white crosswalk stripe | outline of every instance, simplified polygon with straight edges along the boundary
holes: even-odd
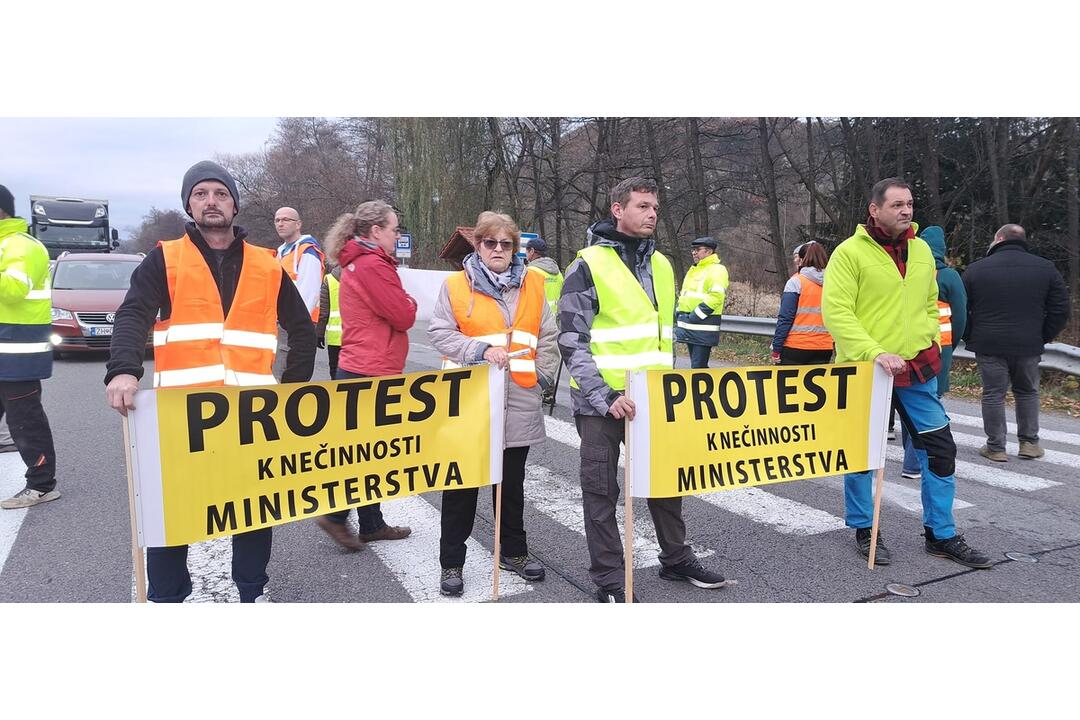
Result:
[[[565,527],[585,537],[585,531],[580,486],[561,475],[541,466],[528,466],[526,470],[525,487],[525,496],[532,505],[549,517]],[[660,548],[650,518],[639,514],[634,517],[634,568],[647,568],[659,565]],[[616,508],[616,515],[621,534],[625,532],[624,509],[621,502]],[[696,555],[700,558],[715,554],[712,549],[692,545]]]
[[[1059,482],[1035,476],[1026,475],[996,467],[960,460],[956,460],[955,475],[956,479],[971,481],[1004,489],[1022,491],[1030,491],[1039,490],[1061,485]],[[890,445],[887,449],[887,459],[901,463],[903,462],[903,448]]]
[[[407,539],[399,541],[379,541],[368,544],[368,549],[372,550],[401,583],[415,602],[484,602],[492,599],[494,556],[486,547],[471,537],[466,541],[467,550],[463,576],[466,588],[460,598],[445,597],[439,594],[440,563],[439,559],[440,511],[422,498],[413,496],[393,503],[393,524],[408,525],[413,531]],[[505,597],[532,591],[533,587],[515,574],[504,570],[500,572],[499,596]]]
[[[1038,435],[1041,441],[1049,441],[1080,446],[1080,434],[1071,433],[1040,428]],[[983,423],[981,417],[949,412],[948,415],[952,423],[982,429]],[[1012,422],[1007,422],[1007,431],[1015,436],[1018,426]]]
[[[18,452],[0,453],[0,497],[5,499],[11,497],[26,486],[24,475],[27,469]],[[0,571],[2,571],[18,535],[19,530],[29,510],[28,508],[12,510],[0,510]]]
[[[1080,456],[1065,452],[1045,449],[1045,456],[1039,460],[1031,461],[1016,458],[1019,447],[1017,443],[1006,443],[1006,452],[1010,457],[1010,461],[1016,460],[1021,463],[1029,462],[1036,463],[1049,463],[1080,469]],[[985,437],[958,432],[953,428],[952,435],[957,446],[979,449],[985,444]]]

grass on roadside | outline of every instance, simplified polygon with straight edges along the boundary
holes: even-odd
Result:
[[[1041,373],[1040,394],[1041,407],[1046,410],[1063,413],[1071,417],[1080,417],[1080,379],[1058,371],[1044,369]],[[759,336],[731,333],[721,333],[719,346],[714,348],[711,356],[712,360],[739,365],[766,365],[770,363],[770,338]],[[950,377],[951,385],[949,395],[978,402],[981,396],[981,382],[975,361],[955,359]],[[679,355],[686,355],[686,344],[675,343]],[[1011,406],[1014,402],[1012,393],[1008,392],[1006,400]]]

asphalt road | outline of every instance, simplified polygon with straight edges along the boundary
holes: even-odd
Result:
[[[705,562],[739,584],[710,592],[658,578],[652,531],[644,501],[635,502],[636,559],[635,588],[645,602],[1060,602],[1080,599],[1080,422],[1044,413],[1042,423],[1047,459],[1027,462],[1012,456],[1006,465],[993,464],[977,455],[982,441],[978,404],[948,400],[958,442],[957,525],[969,541],[997,561],[992,570],[974,571],[923,552],[917,482],[900,478],[899,462],[889,461],[881,524],[894,557],[892,565],[870,572],[855,550],[851,531],[843,527],[843,495],[839,478],[788,483],[685,499],[684,510],[690,540]],[[120,418],[104,404],[104,356],[59,360],[43,394],[57,445],[60,500],[33,509],[0,513],[0,602],[130,602],[133,585],[125,472]],[[269,569],[272,596],[275,602],[471,602],[488,600],[493,521],[488,493],[482,493],[466,571],[467,595],[459,600],[437,595],[438,492],[384,504],[388,522],[413,526],[413,536],[405,541],[372,543],[363,553],[345,554],[310,519],[275,528],[274,552]],[[593,588],[587,574],[588,557],[580,519],[579,461],[564,375],[555,416],[548,422],[549,439],[530,450],[525,515],[531,553],[547,567],[547,580],[530,586],[503,571],[500,603],[591,603]],[[229,575],[229,540],[193,545],[190,558],[195,589],[190,602],[237,601]],[[21,488],[23,467],[16,454],[0,454],[0,487],[5,497]],[[407,372],[434,367],[438,361],[423,332],[414,330]],[[887,583],[901,583],[921,590],[915,599],[886,594]],[[325,354],[320,352],[314,379],[328,379]],[[1017,562],[1004,557],[1010,550],[1032,555],[1038,562]]]

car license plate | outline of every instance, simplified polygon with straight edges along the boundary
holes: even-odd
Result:
[[[93,337],[96,336],[111,336],[113,333],[113,326],[93,326],[89,328],[89,335]]]

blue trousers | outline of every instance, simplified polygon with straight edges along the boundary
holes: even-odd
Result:
[[[922,478],[921,491],[923,510],[923,524],[931,529],[936,539],[948,539],[956,534],[952,507],[955,495],[954,465],[955,461],[955,448],[949,427],[949,419],[937,394],[937,380],[933,379],[926,383],[894,388],[894,405],[899,413],[902,425],[909,433]],[[872,526],[873,514],[873,471],[845,474],[845,524],[853,528],[868,528]],[[928,448],[934,455],[932,464]]]

